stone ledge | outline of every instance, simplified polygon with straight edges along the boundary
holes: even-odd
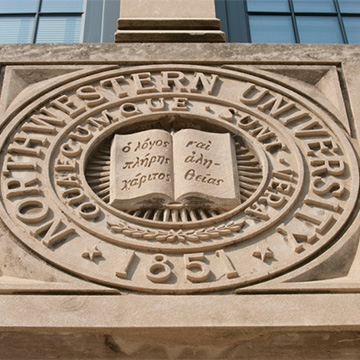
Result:
[[[38,296],[32,295],[0,295],[0,330],[7,331],[33,329],[54,331],[97,329],[118,329],[135,328],[149,329],[158,327],[163,328],[188,328],[237,329],[238,331],[248,329],[270,329],[278,331],[360,331],[360,294],[293,294],[289,295],[224,295],[164,296],[142,295],[69,296],[59,295]]]
[[[0,65],[19,64],[23,65],[34,64],[45,64],[49,65],[70,64],[128,64],[187,63],[208,65],[229,63],[244,64],[318,64],[335,64],[345,63],[358,65],[360,56],[360,45],[280,44],[259,44],[199,43],[146,43],[142,44],[136,43],[120,43],[116,44],[0,44]]]
[[[186,43],[193,42],[225,42],[225,35],[222,31],[212,30],[193,31],[191,30],[145,30],[147,31],[139,30],[118,30],[115,34],[115,42],[175,42],[182,42]]]
[[[112,296],[20,296],[12,295],[0,296],[0,353],[2,359],[12,360],[77,359],[97,360],[116,359],[212,359],[287,360],[290,355],[292,359],[323,360],[327,359],[355,360],[359,359],[360,303],[360,294],[324,294],[320,295],[212,296],[138,296],[134,295]]]

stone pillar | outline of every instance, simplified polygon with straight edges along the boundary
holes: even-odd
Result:
[[[126,0],[122,0],[121,5],[120,18],[118,21],[118,30],[115,34],[115,42],[225,42],[225,35],[220,29],[220,21],[216,18],[214,0]]]

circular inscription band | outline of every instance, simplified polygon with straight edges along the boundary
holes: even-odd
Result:
[[[349,218],[355,203],[359,182],[353,150],[331,115],[299,94],[268,80],[240,72],[204,67],[163,65],[109,70],[84,76],[59,87],[38,98],[15,116],[9,118],[1,136],[1,217],[13,233],[38,255],[60,268],[92,281],[124,289],[157,293],[188,293],[232,289],[282,274],[305,262],[336,241],[336,236]]]

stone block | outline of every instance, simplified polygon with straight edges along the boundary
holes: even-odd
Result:
[[[359,232],[359,82],[359,46],[327,45],[211,44],[149,44],[130,43],[126,44],[0,45],[1,82],[0,163],[1,167],[0,228],[0,357],[7,359],[113,359],[117,358],[150,359],[216,359],[233,358],[358,359],[360,271]],[[215,176],[237,178],[229,188],[238,193],[240,201],[235,207],[224,208],[220,200],[216,209],[206,207],[192,208],[131,206],[115,207],[110,202],[111,149],[117,138],[132,136],[128,142],[140,141],[143,135],[159,129],[168,133],[183,133],[185,140],[194,141],[188,131],[200,131],[199,143],[203,143],[204,133],[225,135],[233,140],[221,140],[215,155],[233,162],[217,172]],[[175,163],[188,154],[181,148],[173,153]],[[235,155],[228,155],[234,141]]]

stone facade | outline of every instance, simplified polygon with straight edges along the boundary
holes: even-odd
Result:
[[[360,103],[358,97],[360,47],[356,46],[322,45],[179,44],[132,43],[108,45],[0,45],[1,83],[1,157],[0,327],[0,353],[4,359],[129,359],[285,359],[359,359],[359,306],[359,149]],[[130,204],[123,201],[124,191],[129,191]],[[169,179],[172,186],[170,190],[162,185]],[[146,185],[150,187],[144,194],[139,191]],[[121,153],[129,154],[121,160]]]

